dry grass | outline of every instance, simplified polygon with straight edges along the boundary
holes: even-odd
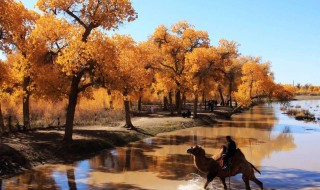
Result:
[[[75,117],[74,121],[75,125],[103,125],[111,122],[118,121],[124,119],[124,113],[122,109],[123,104],[123,100],[120,96],[114,95],[108,96],[106,89],[99,89],[94,91],[92,96],[90,99],[86,98],[80,98],[76,108]],[[31,97],[30,102],[30,119],[32,128],[39,128],[51,126],[60,126],[64,125],[67,107],[67,101],[66,99],[59,101],[54,102],[42,99]],[[23,123],[22,110],[22,104],[21,97],[10,97],[2,101],[2,110],[6,126],[9,126],[9,122],[11,121],[12,130],[19,130],[16,128],[20,128]],[[112,105],[113,109],[111,109],[110,102],[112,98]]]
[[[288,109],[286,113],[289,115],[293,115],[294,116],[298,114],[299,112],[299,110],[297,109]]]
[[[79,98],[75,113],[74,124],[77,125],[104,125],[116,122],[124,119],[123,102],[123,96],[118,93],[114,93],[108,94],[106,89],[101,88],[99,89],[94,89],[90,97],[83,97]],[[40,99],[37,97],[32,96],[30,100],[30,112],[31,128],[41,128],[51,126],[61,126],[65,124],[65,119],[67,107],[67,99],[53,102],[48,100]],[[19,129],[23,123],[22,102],[22,96],[11,96],[2,100],[2,110],[6,126],[9,126],[9,119],[12,127],[10,130],[19,130]],[[150,92],[143,93],[143,102],[160,102],[160,96]],[[137,101],[138,97],[129,97],[132,102],[131,107],[132,111],[137,111]]]

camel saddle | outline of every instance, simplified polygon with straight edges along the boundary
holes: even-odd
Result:
[[[229,167],[232,163],[234,155],[233,156],[229,158],[228,163],[226,165]],[[223,158],[223,156],[220,160],[220,167],[223,168],[225,164]]]

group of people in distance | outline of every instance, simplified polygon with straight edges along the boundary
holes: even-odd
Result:
[[[211,110],[211,113],[216,105],[217,107],[218,102],[215,100],[209,100],[208,103],[209,110]]]

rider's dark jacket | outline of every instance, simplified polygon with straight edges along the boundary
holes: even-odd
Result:
[[[231,157],[235,154],[236,150],[236,143],[232,140],[229,141],[231,142],[228,142],[227,146],[226,155],[228,155],[228,157]]]

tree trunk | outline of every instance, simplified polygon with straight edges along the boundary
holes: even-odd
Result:
[[[107,94],[108,93],[109,98],[110,97],[109,103],[110,109],[113,109],[113,102],[111,94],[111,92],[108,88]]]
[[[69,168],[71,169],[67,169],[67,178],[68,182],[69,190],[77,190],[76,181],[75,177],[74,168]]]
[[[202,103],[204,106],[205,102],[205,93],[206,92],[202,91]]]
[[[140,94],[138,102],[138,111],[141,112],[142,110],[142,97]]]
[[[224,106],[225,102],[223,97],[222,90],[221,88],[218,88],[221,100],[221,106]]]
[[[73,76],[72,80],[71,87],[69,95],[67,111],[66,118],[66,122],[64,140],[67,142],[72,141],[73,126],[75,111],[77,103],[79,89],[79,85],[81,77],[80,75],[77,76]]]
[[[174,115],[173,110],[174,112],[173,106],[172,93],[170,90],[169,95],[169,105],[170,109],[169,107],[170,110],[170,114],[173,115]]]
[[[177,114],[180,115],[181,113],[182,108],[181,99],[181,94],[180,90],[177,90],[176,95],[176,102]]]
[[[24,77],[23,82],[23,90],[24,94],[23,97],[23,125],[24,123],[23,130],[31,129],[30,128],[30,92],[28,88],[30,84],[30,77]]]
[[[168,100],[167,96],[166,97],[165,95],[163,100],[164,104],[163,111],[167,111],[168,109]]]
[[[207,109],[207,100],[205,98],[204,105],[206,111]],[[209,110],[209,107],[208,108]]]
[[[229,88],[229,103],[230,101],[229,105],[230,103],[229,107],[232,108],[233,107],[232,104],[232,79],[230,79]]]
[[[131,146],[129,145],[126,150],[125,153],[126,151],[125,158],[125,168],[127,171],[131,171]]]
[[[8,124],[7,125],[9,129],[9,132],[12,132],[13,130],[12,126],[13,128],[12,121],[12,117],[10,114],[7,119],[8,119],[7,122]]]
[[[134,127],[131,121],[130,110],[130,104],[129,100],[125,99],[124,101],[125,113],[125,117],[126,123],[124,127],[131,129],[134,129]]]
[[[0,132],[5,132],[5,128],[3,116],[1,106],[1,101],[0,104]]]
[[[182,109],[186,109],[186,98],[185,93],[183,93],[182,98]]]
[[[253,99],[252,96],[253,82],[251,79],[250,85],[248,86],[250,86],[249,93],[250,98]]]
[[[195,95],[194,104],[194,108],[193,113],[194,111],[193,118],[196,119],[197,117],[197,112],[198,98],[198,92],[196,92]]]
[[[109,102],[110,108],[110,109],[114,109],[113,104],[113,100],[111,98]]]
[[[202,91],[202,105],[204,105],[204,110],[207,110],[206,107],[205,92],[203,91]]]
[[[241,110],[242,105],[240,105],[238,106],[226,115],[226,118],[229,119],[230,119],[232,115],[236,113],[240,108]]]

